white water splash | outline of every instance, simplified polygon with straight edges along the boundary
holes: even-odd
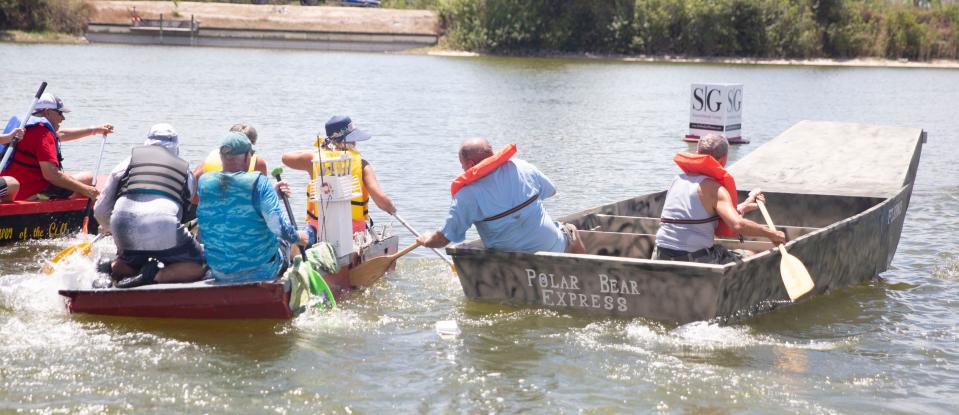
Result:
[[[724,326],[714,323],[700,321],[686,324],[669,331],[659,330],[642,323],[633,323],[627,326],[627,336],[631,339],[640,343],[653,344],[676,347],[688,347],[699,350],[717,350],[767,346],[812,350],[834,350],[848,344],[851,340],[798,342],[781,340],[769,336],[753,334],[747,326]]]

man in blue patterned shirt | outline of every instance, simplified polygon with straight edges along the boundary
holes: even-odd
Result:
[[[270,281],[278,277],[289,261],[290,245],[304,239],[296,230],[280,205],[278,198],[278,191],[289,192],[285,182],[277,183],[275,190],[269,179],[258,172],[247,173],[247,167],[253,152],[251,143],[245,135],[234,132],[227,135],[221,142],[219,151],[224,171],[205,173],[198,182],[199,201],[197,215],[207,263],[215,279],[220,282]]]

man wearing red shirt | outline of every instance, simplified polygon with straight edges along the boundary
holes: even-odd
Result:
[[[111,133],[114,128],[110,124],[84,129],[59,129],[65,118],[63,114],[70,111],[64,107],[61,99],[51,94],[46,93],[38,100],[33,116],[28,120],[26,131],[17,146],[10,165],[3,173],[19,183],[19,190],[11,196],[13,200],[38,199],[37,195],[42,193],[47,198],[63,198],[71,196],[83,196],[95,199],[99,192],[92,186],[92,172],[83,172],[71,175],[62,171],[62,156],[60,150],[60,141],[70,141],[90,135]]]

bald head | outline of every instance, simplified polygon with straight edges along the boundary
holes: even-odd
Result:
[[[486,138],[470,138],[463,142],[459,150],[459,159],[464,170],[468,169],[487,158],[493,156],[492,147]]]

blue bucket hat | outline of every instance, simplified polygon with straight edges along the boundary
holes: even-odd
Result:
[[[327,139],[334,142],[355,142],[368,140],[372,137],[367,133],[355,128],[350,117],[344,116],[333,116],[326,122],[325,127]]]

